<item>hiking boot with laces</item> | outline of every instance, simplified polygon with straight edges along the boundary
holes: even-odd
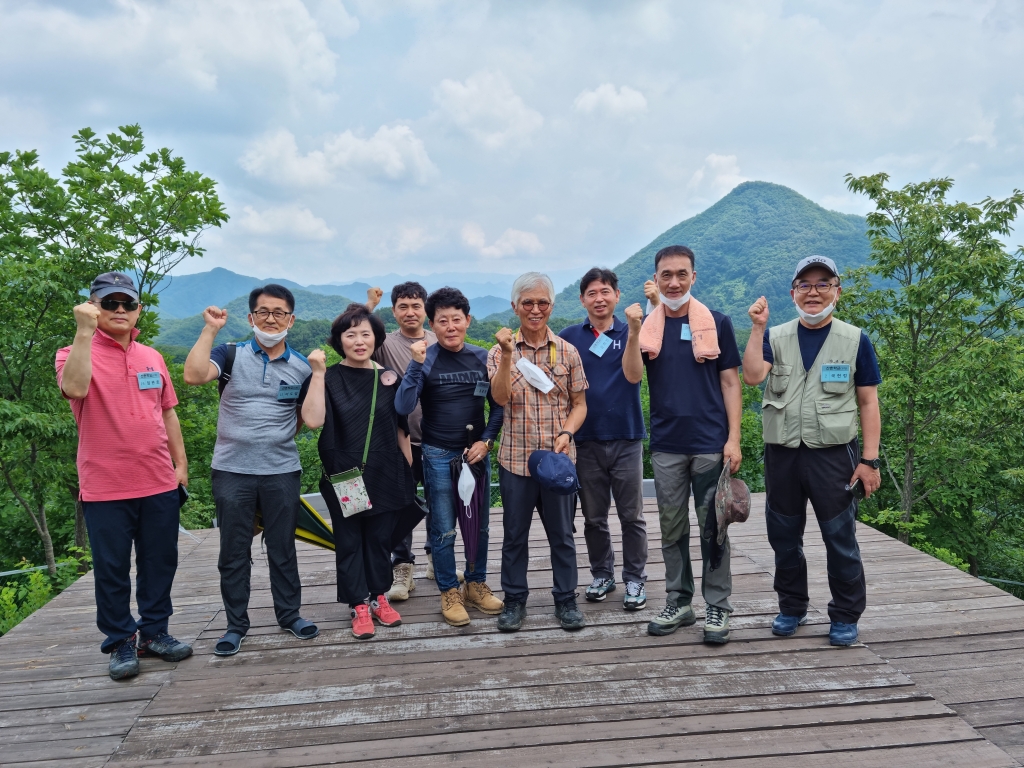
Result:
[[[796,633],[799,626],[806,624],[807,620],[807,615],[805,611],[801,616],[796,616],[779,613],[772,622],[772,633],[777,636],[786,637],[792,636]]]
[[[470,617],[467,612],[464,605],[463,595],[458,587],[454,587],[441,593],[442,616],[449,625],[458,627],[470,624]]]
[[[137,636],[133,634],[132,636],[123,640],[111,650],[108,671],[111,679],[116,680],[133,677],[139,674],[139,664],[136,645]]]
[[[433,564],[432,553],[427,551],[426,556],[427,564],[425,574],[425,578],[431,580],[435,580],[435,573]],[[464,570],[456,569],[456,575],[459,582],[462,584],[465,580]]]
[[[519,630],[521,627],[526,615],[526,607],[525,602],[506,599],[501,613],[496,624],[499,631],[509,632]]]
[[[403,601],[408,599],[411,591],[415,590],[415,584],[413,574],[413,565],[410,563],[400,563],[393,566],[393,583],[387,594],[389,600],[396,601]]]
[[[368,639],[373,637],[375,632],[374,624],[370,612],[370,607],[364,603],[357,606],[351,610],[352,624],[352,633],[358,639]]]
[[[401,616],[396,610],[392,608],[386,595],[379,595],[377,599],[370,603],[372,617],[383,626],[388,627],[397,626],[401,624]]]
[[[716,606],[708,606],[706,610],[706,616],[703,634],[703,642],[711,644],[724,644],[728,642],[729,638],[729,613]]]
[[[857,642],[859,634],[857,623],[846,623],[834,621],[830,624],[829,639],[831,646],[847,647],[852,645]]]
[[[626,587],[626,593],[624,597],[623,604],[624,609],[628,611],[635,611],[640,610],[646,607],[647,602],[644,584],[639,582],[627,582]]]
[[[613,578],[603,577],[595,577],[592,582],[585,590],[585,597],[587,601],[594,602],[599,602],[604,601],[609,593],[615,590],[616,586]]]
[[[564,630],[573,631],[581,629],[585,627],[586,623],[585,617],[578,607],[575,595],[557,603],[556,601],[554,613],[559,622]]]
[[[668,603],[665,608],[648,624],[648,634],[659,636],[671,634],[681,626],[692,626],[697,620],[691,605],[678,607],[674,604]]]
[[[192,647],[176,639],[166,632],[162,632],[147,640],[139,642],[138,653],[140,657],[153,655],[167,662],[175,662],[180,661],[192,655],[193,651]]]
[[[501,613],[503,606],[503,602],[494,596],[492,591],[486,583],[481,581],[466,582],[463,588],[463,596],[465,604],[474,607],[483,613],[490,615],[497,615]]]

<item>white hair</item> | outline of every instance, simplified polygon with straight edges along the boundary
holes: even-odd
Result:
[[[527,290],[538,287],[543,287],[547,292],[551,302],[554,303],[555,299],[555,292],[553,284],[550,278],[545,274],[537,272],[528,272],[519,276],[513,283],[511,295],[512,302],[517,305],[522,294]]]

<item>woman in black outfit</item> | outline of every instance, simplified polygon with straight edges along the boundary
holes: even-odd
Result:
[[[350,604],[353,634],[360,639],[374,636],[374,619],[384,626],[400,625],[401,617],[390,605],[386,596],[392,582],[391,552],[393,531],[400,512],[414,503],[415,488],[411,468],[412,455],[407,420],[395,412],[394,399],[400,379],[396,372],[381,367],[369,359],[375,348],[385,340],[384,324],[361,304],[352,304],[332,323],[330,344],[344,360],[328,369],[324,352],[316,349],[308,357],[312,372],[302,391],[302,421],[310,428],[324,426],[317,445],[325,474],[320,480],[320,491],[330,511],[335,540],[338,600]],[[375,378],[377,387],[375,412],[365,468],[362,476],[372,507],[346,518],[328,476],[361,467],[368,428]]]

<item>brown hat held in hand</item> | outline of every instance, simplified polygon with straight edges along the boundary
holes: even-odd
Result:
[[[714,502],[717,521],[717,533],[716,542],[720,547],[725,540],[727,526],[732,523],[741,523],[746,521],[750,515],[751,497],[748,487],[741,479],[734,477],[730,474],[731,460],[726,459],[723,470],[716,488]]]

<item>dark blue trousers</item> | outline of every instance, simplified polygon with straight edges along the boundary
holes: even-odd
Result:
[[[178,489],[146,497],[112,501],[82,502],[92,552],[98,629],[106,636],[100,650],[107,654],[121,641],[139,632],[143,641],[167,630],[169,618],[173,612],[170,592],[178,561],[178,529],[180,517]],[[136,551],[136,596],[140,617],[137,622],[131,613],[131,558],[133,543]]]

